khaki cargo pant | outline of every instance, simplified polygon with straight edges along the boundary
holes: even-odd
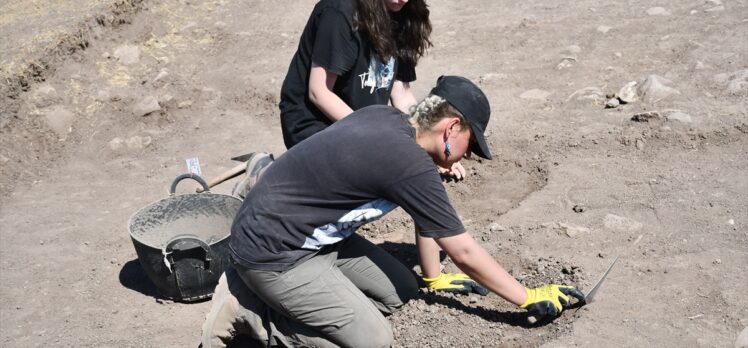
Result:
[[[325,249],[310,259],[285,272],[256,271],[235,264],[235,269],[229,269],[219,282],[213,297],[213,307],[203,327],[203,348],[225,347],[237,333],[249,334],[263,345],[280,345],[292,347],[389,347],[393,341],[392,328],[383,314],[391,314],[417,294],[418,286],[414,276],[407,268],[388,253],[360,236],[355,234],[345,240]]]

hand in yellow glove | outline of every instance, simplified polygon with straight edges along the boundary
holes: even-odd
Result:
[[[584,303],[585,297],[582,292],[575,288],[570,286],[552,284],[532,289],[526,288],[527,294],[527,300],[519,307],[527,310],[533,315],[540,317],[550,316],[554,317],[559,315],[563,309],[568,308],[570,304],[569,296],[573,297]]]
[[[428,288],[439,291],[451,292],[465,294],[472,292],[485,296],[489,293],[489,290],[477,283],[465,274],[459,273],[441,273],[437,278],[422,278],[428,287]]]

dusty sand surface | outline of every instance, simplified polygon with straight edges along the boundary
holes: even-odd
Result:
[[[594,302],[544,325],[528,326],[522,313],[496,296],[445,296],[425,292],[392,317],[398,347],[528,346],[731,347],[748,323],[748,55],[748,5],[745,0],[597,2],[475,0],[471,1],[431,1],[434,46],[417,68],[416,96],[422,98],[440,74],[461,74],[481,84],[494,108],[487,136],[496,160],[467,162],[468,180],[445,184],[469,231],[509,270],[528,287],[556,280],[588,290],[616,256],[621,258]],[[208,179],[234,166],[230,157],[252,151],[283,152],[277,105],[280,86],[313,1],[164,0],[7,1],[0,5],[2,96],[0,122],[0,342],[3,347],[196,347],[210,301],[186,304],[162,300],[141,269],[128,234],[127,220],[139,208],[164,197],[172,179],[185,171],[185,158],[197,156]],[[359,232],[390,250],[410,266],[415,265],[412,225],[400,210]],[[620,91],[628,82],[636,82],[639,93]],[[228,193],[232,181],[217,186],[213,192]]]

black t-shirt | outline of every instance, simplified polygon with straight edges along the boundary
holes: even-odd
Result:
[[[286,147],[290,148],[311,135],[323,129],[332,123],[308,98],[308,86],[312,61],[339,76],[332,91],[354,110],[371,105],[387,105],[394,80],[409,82],[416,80],[414,67],[404,64],[393,58],[383,63],[374,52],[365,33],[353,30],[352,19],[354,0],[322,0],[314,8],[301,36],[298,48],[291,62],[281,90],[281,123]]]
[[[339,242],[354,233],[361,225],[377,219],[398,206],[402,207],[413,219],[421,235],[427,237],[444,237],[464,233],[464,228],[450,202],[432,159],[415,141],[415,130],[408,121],[408,116],[393,107],[376,105],[364,108],[353,113],[284,153],[264,173],[245,199],[232,227],[230,245],[232,255],[237,262],[251,269],[283,271],[318,252],[322,247]]]

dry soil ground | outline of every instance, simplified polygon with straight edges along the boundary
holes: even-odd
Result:
[[[453,201],[471,232],[508,269],[529,286],[556,280],[589,289],[615,256],[622,257],[595,302],[546,325],[528,327],[519,311],[497,297],[446,296],[424,293],[392,318],[398,347],[529,346],[729,347],[735,345],[741,331],[748,336],[748,155],[748,5],[745,0],[513,1],[501,0],[431,1],[434,47],[417,68],[416,96],[423,96],[440,74],[461,74],[481,84],[494,108],[488,139],[496,160],[466,163],[470,173],[467,181],[447,184]],[[211,302],[184,304],[161,300],[142,272],[128,235],[127,220],[138,208],[164,197],[170,180],[185,170],[185,158],[198,157],[208,178],[234,166],[229,157],[251,151],[283,152],[277,105],[280,85],[313,1],[211,0],[4,0],[0,6],[0,71],[2,75],[0,113],[0,346],[9,347],[196,347],[201,324]],[[411,265],[414,261],[410,221],[400,212],[360,231]],[[608,97],[633,80],[642,88],[636,101],[606,109]],[[216,192],[229,192],[232,182],[217,187]]]

